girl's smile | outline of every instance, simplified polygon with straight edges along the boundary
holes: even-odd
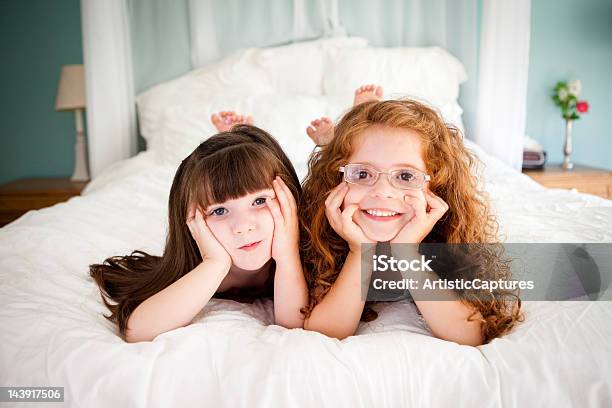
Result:
[[[386,222],[395,220],[400,219],[403,215],[402,213],[386,209],[362,209],[361,211],[364,215],[366,217],[375,221],[381,221]]]

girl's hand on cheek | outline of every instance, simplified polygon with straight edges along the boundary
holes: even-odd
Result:
[[[349,189],[348,185],[344,181],[330,192],[325,202],[326,208],[326,215],[330,224],[337,234],[345,240],[349,245],[350,252],[360,252],[361,248],[361,243],[376,243],[367,238],[360,227],[353,221],[353,214],[358,210],[358,205],[354,204],[347,206],[343,211],[340,208]]]
[[[274,221],[274,229],[272,245],[272,257],[278,262],[280,257],[287,256],[294,254],[299,253],[299,228],[297,212],[297,206],[293,195],[287,186],[281,178],[277,176],[273,182],[273,188],[276,195],[276,199],[271,198],[266,200]]]
[[[226,250],[216,238],[207,224],[200,209],[195,207],[191,207],[189,213],[189,215],[186,222],[191,234],[197,245],[203,260],[208,260],[218,262],[222,265],[227,266],[228,270],[231,265],[231,258],[229,254]]]
[[[437,221],[439,221],[449,208],[448,204],[425,187],[423,190],[408,190],[405,197],[405,201],[414,208],[414,216],[398,233],[391,243],[419,243],[430,233]]]

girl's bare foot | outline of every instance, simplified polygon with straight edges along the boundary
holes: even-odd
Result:
[[[312,121],[310,126],[306,129],[308,136],[314,141],[316,145],[320,146],[328,144],[334,137],[333,126],[332,120],[328,117],[324,117]]]
[[[252,116],[239,115],[233,111],[222,111],[211,116],[211,121],[215,127],[219,132],[223,132],[228,131],[235,125],[240,124],[247,124],[252,125],[254,121]]]
[[[368,85],[364,85],[356,89],[355,94],[353,106],[366,102],[371,101],[378,101],[382,98],[383,94],[383,87],[373,84]]]

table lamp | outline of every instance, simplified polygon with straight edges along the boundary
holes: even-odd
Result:
[[[74,111],[75,115],[76,134],[75,149],[75,164],[73,174],[71,178],[72,181],[89,181],[89,175],[87,163],[86,147],[83,132],[83,111],[86,106],[84,70],[83,65],[66,65],[62,67],[56,101],[56,111]]]

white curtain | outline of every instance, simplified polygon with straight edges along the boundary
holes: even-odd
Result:
[[[134,86],[137,94],[146,89],[161,82],[168,81],[188,72],[192,69],[191,60],[190,28],[189,19],[188,0],[127,0],[134,74]]]
[[[213,11],[213,5],[211,1],[200,1],[190,0],[189,13],[191,36],[191,59],[193,67],[200,67],[209,62],[214,61],[220,58],[221,54],[218,46]]]
[[[126,0],[81,0],[81,11],[87,106],[87,132],[90,173],[93,178],[112,163],[128,158],[136,153],[137,144],[133,78]]]
[[[225,56],[240,48],[272,46],[339,33],[341,29],[338,25],[338,11],[336,2],[328,0],[315,0],[252,1],[238,0],[189,0],[189,20],[191,35],[192,67],[200,67]]]
[[[477,122],[474,140],[486,151],[518,170],[522,167],[522,142],[526,124],[526,111],[529,53],[530,27],[530,0],[490,0],[483,3],[483,10],[479,67],[478,101],[477,108]]]

